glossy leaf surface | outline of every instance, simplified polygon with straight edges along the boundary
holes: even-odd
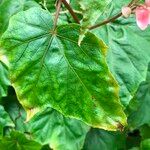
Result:
[[[20,102],[27,111],[28,115],[28,119],[38,111],[48,106],[52,107],[67,116],[74,117],[87,123],[94,127],[103,128],[109,130],[115,130],[118,128],[118,124],[126,125],[126,117],[123,111],[118,98],[118,86],[116,82],[108,69],[105,59],[105,54],[106,48],[105,44],[91,33],[87,33],[85,38],[80,47],[77,45],[79,34],[79,26],[73,24],[60,26],[53,32],[53,20],[49,12],[38,8],[34,8],[23,12],[19,13],[10,20],[9,28],[8,29],[3,36],[2,44],[7,51],[7,55],[9,56],[10,64],[11,81],[17,93]]]

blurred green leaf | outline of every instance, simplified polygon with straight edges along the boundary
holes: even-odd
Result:
[[[150,139],[147,139],[141,142],[140,150],[150,150]]]
[[[140,135],[140,131],[138,130],[134,130],[132,131],[128,131],[126,139],[126,148],[127,150],[130,149],[137,149],[135,148],[140,147],[140,144],[142,139]]]
[[[79,150],[82,148],[85,138],[87,131],[88,133],[89,127],[80,121],[74,119],[66,118],[58,112],[55,110],[51,108],[47,108],[46,110],[38,114],[34,117],[31,120],[28,124],[28,132],[31,133],[32,138],[41,143],[42,144],[46,144],[50,143],[50,147],[53,149],[62,150]]]
[[[126,142],[125,144],[126,137],[125,133],[117,132],[111,132],[103,130],[96,129],[92,128],[87,135],[84,146],[83,150],[121,150],[125,149],[126,145],[125,147]]]
[[[0,99],[3,97],[7,96],[7,93],[8,87],[10,84],[9,78],[8,67],[7,68],[6,64],[3,64],[5,63],[1,61],[1,58],[0,61]]]
[[[140,148],[138,147],[134,147],[130,149],[128,150],[140,150]]]
[[[15,125],[15,130],[18,130],[22,132],[26,132],[27,130],[25,121],[26,117],[26,115],[25,111],[19,103],[17,99],[16,95],[10,95],[4,98],[3,99],[2,103],[5,108],[5,109],[8,113],[12,120]]]
[[[41,149],[41,145],[38,143],[34,141],[28,139],[21,133],[13,131],[13,133],[12,131],[10,137],[4,137],[4,138],[0,140],[0,149],[3,150],[39,150]]]
[[[14,125],[8,114],[4,109],[3,106],[0,105],[0,140],[2,138],[3,134],[3,128],[7,126],[7,127],[11,127],[9,126],[14,127]]]
[[[41,150],[53,150],[48,146],[50,145],[44,145]]]
[[[140,134],[142,137],[142,139],[146,139],[150,138],[150,126],[146,125],[142,125],[144,126],[140,127]]]
[[[150,113],[150,64],[149,64],[147,76],[146,81],[142,82],[139,87],[134,97],[131,101],[128,108],[129,115],[128,119],[128,123],[130,127],[134,128],[134,129],[139,127],[145,124],[149,124],[150,126],[150,115],[149,117]]]

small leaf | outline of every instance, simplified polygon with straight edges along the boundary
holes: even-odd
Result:
[[[87,1],[83,0],[78,1],[76,2],[79,3],[80,6],[83,14],[83,19],[82,23],[84,28],[89,27],[91,25],[95,24],[96,20],[100,17],[106,8],[107,6],[112,0],[85,0]]]
[[[81,0],[76,2],[79,3],[83,16],[83,19],[81,23],[82,25],[79,37],[78,44],[80,45],[84,38],[86,33],[87,33],[88,29],[91,25],[94,25],[97,20],[102,14],[106,8],[107,6],[112,0]]]
[[[26,110],[32,116],[38,111],[49,106],[57,110],[67,116],[79,119],[94,127],[96,127],[111,130],[118,130],[118,124],[126,125],[126,118],[118,98],[118,85],[109,71],[106,63],[105,56],[106,47],[102,40],[96,38],[92,33],[87,33],[80,47],[78,45],[78,41],[80,26],[73,24],[59,26],[54,33],[53,30],[53,19],[48,11],[43,10],[39,8],[33,8],[19,13],[10,20],[9,28],[8,29],[3,36],[2,40],[2,44],[5,48],[10,61],[10,75],[12,84],[15,89],[20,102]]]

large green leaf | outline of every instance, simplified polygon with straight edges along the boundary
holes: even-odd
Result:
[[[137,91],[137,92],[134,97],[131,101],[129,105],[128,112],[129,110],[129,116],[128,120],[129,126],[133,128],[137,128],[145,124],[149,124],[150,126],[150,115],[149,117],[150,111],[150,63],[148,69],[147,77],[146,81],[142,82],[139,87]]]
[[[10,17],[20,11],[25,10],[32,7],[36,6],[37,8],[38,4],[32,0],[3,0],[0,4],[0,37],[1,35],[7,28]]]
[[[85,144],[83,150],[118,150],[125,149],[125,135],[124,133],[114,132],[110,132],[103,130],[93,129],[92,128],[88,134],[87,135],[87,139],[86,137]]]
[[[4,109],[3,106],[0,105],[0,139],[3,135],[3,128],[7,126],[9,126],[13,127],[14,125],[8,114]]]
[[[0,149],[3,150],[39,150],[41,149],[41,145],[38,143],[34,141],[28,139],[22,134],[18,132],[13,131],[10,136],[11,137],[4,137],[4,138],[0,140]]]
[[[8,68],[6,64],[3,64],[5,63],[1,61],[1,58],[0,61],[0,100],[2,96],[3,97],[7,95],[7,89],[10,84],[9,78],[8,75]]]
[[[102,38],[107,44],[109,48],[107,57],[108,63],[109,66],[112,72],[115,76],[120,86],[120,96],[121,100],[125,107],[126,106],[127,106],[129,102],[134,95],[140,83],[145,80],[147,67],[148,63],[150,60],[150,49],[149,51],[150,43],[150,38],[149,40],[150,33],[150,29],[145,30],[147,31],[142,31],[138,29],[135,21],[134,15],[133,17],[127,19],[123,18],[121,18],[112,23],[110,23],[98,29],[93,31],[97,36]],[[115,2],[112,4],[116,6],[112,6],[111,4],[110,11],[102,17],[106,17],[113,16],[115,12],[120,12],[121,7],[125,5],[121,5],[128,2],[124,1],[119,2],[117,0],[115,4]],[[101,22],[102,18],[99,18],[99,22]]]
[[[105,59],[105,54],[106,47],[103,42],[90,33],[87,33],[85,38],[80,47],[77,45],[80,27],[74,24],[59,26],[54,33],[53,30],[53,20],[49,12],[38,8],[33,8],[24,12],[20,12],[10,20],[9,28],[8,29],[3,36],[1,45],[2,44],[5,48],[10,61],[10,71],[11,81],[17,93],[20,102],[27,111],[29,118],[42,108],[46,108],[48,106],[52,107],[67,116],[77,118],[95,127],[111,130],[117,130],[119,124],[126,125],[126,117],[123,111],[118,98],[118,86],[108,69]]]
[[[66,118],[55,110],[54,110],[51,108],[47,108],[46,110],[41,113],[37,114],[29,123],[28,128],[28,132],[31,133],[32,137],[36,140],[42,144],[46,144],[50,143],[50,147],[55,150],[79,150],[82,148],[85,138],[87,132],[88,132],[89,129],[90,128],[80,121],[73,119]]]

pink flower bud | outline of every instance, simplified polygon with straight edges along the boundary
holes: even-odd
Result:
[[[145,2],[146,6],[150,7],[150,0],[145,0]]]
[[[150,17],[149,11],[146,7],[140,6],[142,7],[137,7],[135,11],[136,15],[136,19],[138,27],[142,30],[144,30],[148,27],[149,23],[149,15]]]
[[[126,18],[128,18],[132,12],[131,8],[126,6],[124,7],[122,7],[122,15]]]

